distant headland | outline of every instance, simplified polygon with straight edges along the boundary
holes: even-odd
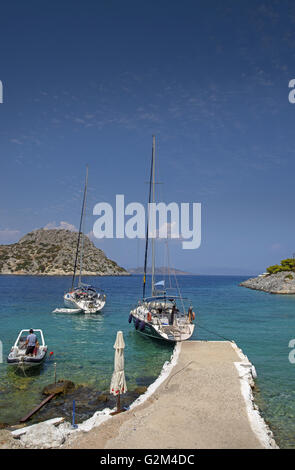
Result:
[[[73,274],[73,269],[77,243],[78,232],[61,229],[39,229],[31,232],[24,236],[16,243],[8,245],[0,245],[0,274],[29,275],[69,275]],[[128,272],[106,256],[103,251],[96,247],[87,236],[84,236],[83,275],[97,275],[101,276],[110,275],[114,276],[121,275],[129,275]]]
[[[266,272],[254,278],[249,279],[240,283],[240,287],[241,286],[274,294],[295,294],[295,259],[291,258],[286,259],[281,261],[280,265],[272,265],[267,268]]]

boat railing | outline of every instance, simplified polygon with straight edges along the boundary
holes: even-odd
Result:
[[[18,344],[20,339],[22,335],[22,334],[26,332],[28,333],[31,331],[28,329],[24,329],[22,330],[21,330],[14,345],[14,347],[18,347]],[[39,333],[41,338],[42,344],[39,346],[45,346],[45,342],[43,334],[43,331],[40,329],[33,329],[34,333]]]

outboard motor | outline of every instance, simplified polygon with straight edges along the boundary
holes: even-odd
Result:
[[[131,313],[129,316],[128,322],[131,323],[132,321],[132,319],[133,317]]]

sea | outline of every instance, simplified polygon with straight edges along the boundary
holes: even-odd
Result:
[[[123,331],[125,343],[125,372],[128,390],[122,397],[122,404],[126,407],[158,377],[165,362],[170,360],[174,346],[161,341],[144,337],[128,321],[130,309],[135,307],[142,294],[142,276],[138,275],[115,277],[90,277],[86,281],[104,291],[107,296],[107,302],[101,313],[93,315],[53,313],[54,308],[63,307],[63,295],[69,287],[70,278],[66,276],[8,276],[0,275],[0,339],[2,343],[2,361],[0,365],[0,427],[14,425],[44,399],[43,388],[57,380],[71,380],[76,387],[67,394],[55,398],[30,419],[30,424],[54,417],[64,416],[71,421],[74,399],[76,410],[75,421],[80,422],[92,416],[94,411],[115,406],[115,401],[109,395],[114,359],[114,345],[117,331]],[[178,276],[178,283],[183,296],[191,299],[196,315],[196,327],[192,340],[234,340],[255,366],[257,372],[255,399],[263,417],[273,432],[277,443],[282,448],[295,448],[295,365],[292,360],[291,340],[295,338],[295,295],[273,295],[238,286],[247,276],[200,276]],[[29,328],[42,329],[48,346],[48,354],[45,363],[33,371],[16,369],[6,363],[7,356],[20,330]]]

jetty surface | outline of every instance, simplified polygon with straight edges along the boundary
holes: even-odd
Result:
[[[142,449],[186,449],[241,449],[276,448],[271,432],[264,422],[254,404],[251,388],[256,371],[248,359],[233,342],[189,341],[177,345],[174,352],[177,356],[175,363],[160,385],[140,404],[123,413],[116,415],[87,432],[77,432],[71,436],[63,446],[67,448]]]

